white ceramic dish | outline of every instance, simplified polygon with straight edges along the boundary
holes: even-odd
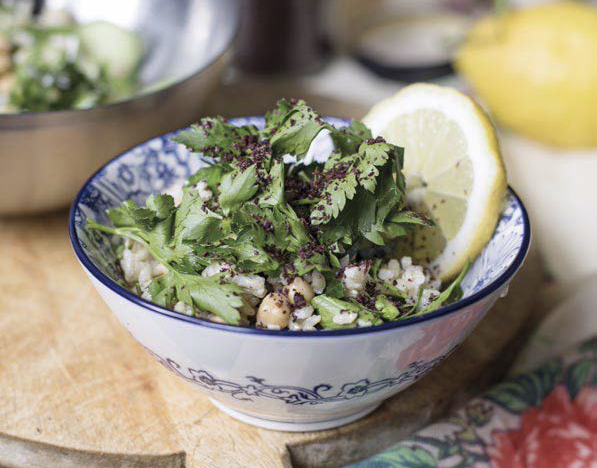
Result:
[[[499,297],[507,291],[508,285],[522,263],[529,247],[530,231],[527,214],[518,197],[511,191],[492,239],[472,266],[463,282],[464,299],[429,314],[371,327],[310,332],[276,331],[214,323],[172,311],[146,301],[126,289],[109,239],[102,233],[85,231],[85,220],[90,217],[107,223],[105,210],[130,197],[141,203],[151,192],[158,192],[189,176],[202,164],[197,156],[170,140],[170,133],[148,141],[114,158],[90,178],[79,192],[71,210],[70,235],[75,252],[92,282],[117,317],[139,342],[162,364],[209,396],[219,408],[240,420],[271,429],[293,431],[319,430],[346,424],[371,412],[385,399],[406,388],[442,361],[475,327]],[[240,124],[262,124],[261,116],[234,120]],[[346,121],[339,119],[327,119],[336,125],[346,125]]]

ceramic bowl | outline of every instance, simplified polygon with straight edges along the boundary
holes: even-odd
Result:
[[[113,159],[92,176],[81,189],[72,206],[70,221],[70,234],[75,253],[95,287],[124,326],[161,364],[211,398],[216,406],[238,419],[267,428],[293,431],[316,430],[338,426],[355,420],[374,410],[382,401],[408,387],[445,359],[470,333],[500,296],[506,293],[508,285],[521,265],[529,248],[530,230],[526,210],[514,192],[509,190],[506,203],[492,238],[470,269],[463,282],[464,297],[459,301],[424,315],[371,327],[308,332],[267,330],[216,323],[175,312],[146,301],[127,289],[110,238],[96,231],[88,232],[85,228],[86,218],[108,222],[105,210],[130,198],[141,204],[150,193],[162,191],[189,176],[202,165],[198,157],[170,139],[172,134],[165,134],[137,146]],[[238,124],[263,124],[261,116],[232,120]],[[347,120],[327,119],[335,125],[347,125]]]

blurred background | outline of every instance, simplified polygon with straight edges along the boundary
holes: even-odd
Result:
[[[521,194],[531,211],[536,239],[544,255],[549,272],[562,282],[573,283],[597,270],[596,214],[597,178],[597,18],[596,5],[590,1],[470,0],[199,0],[35,0],[3,0],[0,5],[0,214],[13,216],[66,208],[83,180],[108,159],[136,143],[214,113],[230,116],[263,113],[281,96],[303,96],[326,114],[361,118],[372,105],[413,81],[429,81],[454,86],[474,96],[486,107],[499,130],[510,183]]]

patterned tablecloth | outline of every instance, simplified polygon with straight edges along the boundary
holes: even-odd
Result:
[[[515,367],[518,372],[483,395],[470,401],[461,409],[442,421],[431,425],[402,440],[387,450],[353,465],[349,468],[487,468],[597,468],[597,277],[594,277],[548,317],[530,341]],[[584,337],[582,342],[562,351],[572,338]],[[548,357],[541,365],[536,364],[541,355]]]

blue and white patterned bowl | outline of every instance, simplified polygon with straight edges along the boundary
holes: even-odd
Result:
[[[86,218],[109,222],[104,210],[130,198],[141,204],[150,193],[160,192],[189,176],[202,165],[198,157],[170,139],[169,133],[141,144],[113,159],[92,176],[82,187],[72,206],[69,229],[73,248],[85,271],[112,311],[137,340],[163,365],[207,394],[217,406],[238,419],[272,429],[298,431],[330,428],[358,419],[373,410],[385,399],[406,388],[444,359],[475,327],[507,287],[521,265],[529,248],[530,230],[527,213],[517,195],[511,190],[493,237],[469,270],[463,282],[464,297],[459,301],[425,315],[365,328],[305,332],[266,330],[216,323],[178,313],[145,301],[127,289],[109,238],[101,233],[85,231]],[[238,124],[263,124],[261,116],[232,120]],[[348,121],[330,118],[333,125],[346,125]]]

